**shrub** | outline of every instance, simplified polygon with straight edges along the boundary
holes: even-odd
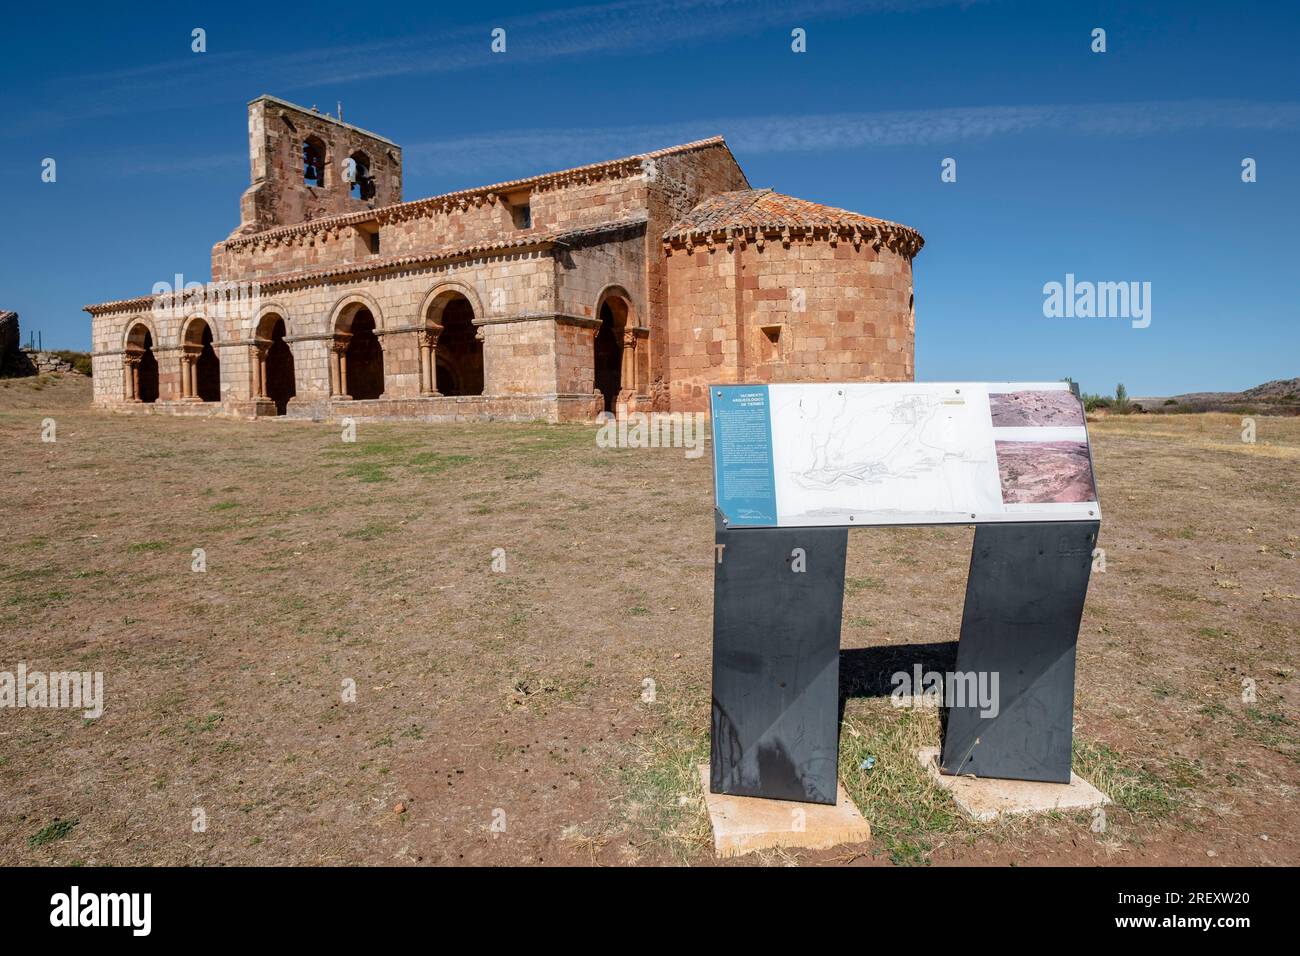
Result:
[[[92,362],[90,354],[83,352],[60,350],[53,353],[62,360],[71,364],[76,371],[88,377],[92,375]]]

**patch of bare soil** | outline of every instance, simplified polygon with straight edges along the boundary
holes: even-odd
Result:
[[[664,760],[688,760],[707,734],[712,565],[710,462],[671,449],[600,450],[593,426],[363,424],[350,444],[335,425],[129,416],[91,411],[87,380],[0,382],[0,671],[102,671],[105,711],[95,720],[66,709],[0,709],[0,859],[30,864],[713,863],[700,827],[699,796]],[[892,710],[876,676],[849,675],[843,775],[878,834],[866,850],[768,856],[739,863],[1297,863],[1296,633],[1300,622],[1299,421],[1259,419],[1257,445],[1244,445],[1231,417],[1187,415],[1093,425],[1107,570],[1094,576],[1079,644],[1078,733],[1095,767],[1129,795],[1103,834],[1068,816],[1013,827],[967,828],[941,800],[856,759],[861,751],[892,759],[936,733],[935,720]],[[901,661],[945,653],[957,636],[970,544],[968,528],[863,530],[851,536],[843,643],[847,668],[855,651],[894,648]],[[57,441],[42,442],[43,419],[54,418]]]

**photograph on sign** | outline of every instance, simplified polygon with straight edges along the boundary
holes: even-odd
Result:
[[[1023,442],[1019,441],[996,441],[995,446],[1004,503],[1080,503],[1095,502],[1096,497],[1087,442],[1076,441]]]
[[[1081,427],[1085,425],[1082,403],[1067,389],[1027,389],[1004,392],[989,390],[989,400],[991,423],[995,427],[1042,426],[1076,426]]]
[[[715,501],[730,527],[968,523],[1039,520],[1096,520],[1100,515],[1082,406],[1066,382],[1046,383],[831,383],[713,386],[710,391],[714,433]]]

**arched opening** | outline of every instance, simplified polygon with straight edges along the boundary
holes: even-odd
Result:
[[[126,400],[147,403],[155,403],[159,396],[159,382],[158,365],[153,350],[153,337],[148,327],[142,324],[136,324],[130,331],[125,352]]]
[[[350,157],[351,162],[350,167],[351,171],[350,194],[353,198],[364,200],[373,199],[376,191],[373,177],[371,173],[371,164],[367,154],[361,151],[356,151]]]
[[[214,337],[210,325],[204,319],[193,319],[186,328],[182,361],[182,398],[195,399],[206,402],[220,402],[220,362],[213,345]]]
[[[310,136],[303,141],[303,176],[305,185],[320,187],[325,186],[326,155],[326,148],[322,140],[314,136]]]
[[[377,399],[384,393],[384,372],[382,347],[375,331],[376,325],[374,317],[368,308],[360,307],[351,314],[348,329],[350,334],[346,339],[344,350],[346,394],[357,400]]]
[[[594,388],[602,397],[604,411],[615,412],[620,393],[632,385],[632,374],[625,375],[625,340],[628,330],[629,305],[626,299],[616,294],[612,294],[603,299],[598,311],[599,325],[594,343]]]
[[[288,401],[296,395],[296,383],[293,354],[289,344],[285,340],[287,329],[283,317],[269,312],[259,322],[257,337],[258,358],[261,363],[259,396],[274,401],[277,416],[286,414]]]
[[[482,395],[484,388],[484,371],[483,348],[479,330],[474,324],[474,311],[469,299],[458,293],[450,292],[436,301],[430,311],[430,321],[443,328],[438,336],[434,355],[436,390],[444,396]]]

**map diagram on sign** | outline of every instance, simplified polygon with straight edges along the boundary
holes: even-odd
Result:
[[[1002,508],[986,395],[976,394],[973,401],[956,386],[911,385],[893,388],[837,386],[770,387],[775,479],[782,523],[836,523],[927,520],[970,520],[972,512]]]

